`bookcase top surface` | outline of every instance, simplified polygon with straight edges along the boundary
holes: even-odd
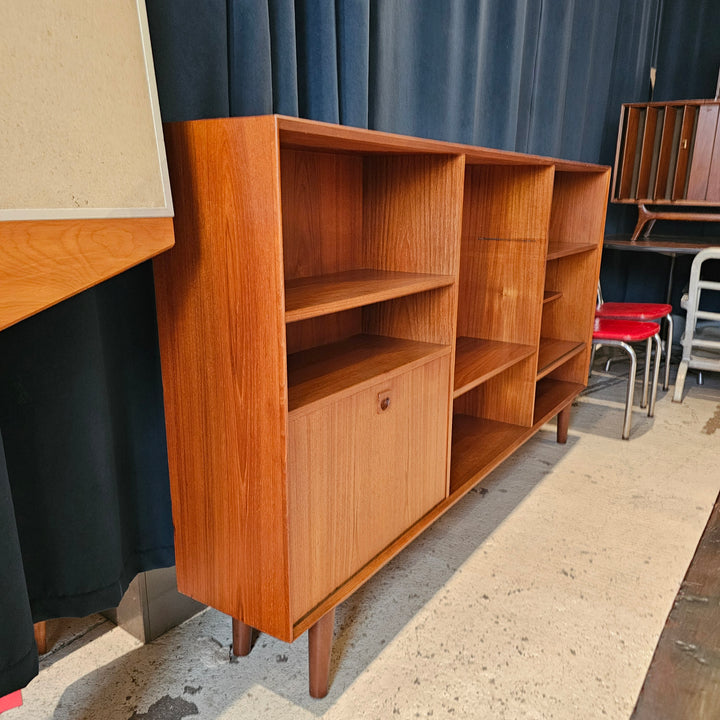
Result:
[[[431,139],[403,135],[281,115],[262,116],[276,125],[280,145],[286,148],[338,152],[351,152],[363,154],[407,154],[464,155],[466,164],[533,166],[555,166],[559,171],[604,172],[610,169],[606,166],[540,156]],[[244,117],[216,119],[217,122],[244,122]],[[207,123],[206,119],[189,122]]]

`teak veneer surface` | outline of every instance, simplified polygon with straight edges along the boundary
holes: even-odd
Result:
[[[410,294],[446,286],[454,283],[454,276],[393,272],[367,269],[347,271],[330,275],[292,280],[287,282],[285,288],[285,322],[292,322],[341,311]]]
[[[0,330],[159,254],[174,245],[173,219],[169,217],[154,218],[129,218],[26,221],[5,221],[0,224]]]
[[[582,352],[585,348],[585,344],[581,342],[568,341],[551,338],[541,337],[538,354],[537,379],[540,379],[551,372],[557,367],[568,360],[577,353]]]
[[[171,123],[166,132],[177,214],[178,247],[155,265],[179,583],[181,590],[260,630],[290,641],[322,619],[552,417],[566,408],[584,385],[572,381],[588,358],[594,301],[583,288],[596,286],[609,172],[605,168],[274,116]],[[540,334],[560,341],[545,378],[537,382]],[[568,312],[567,335],[551,332]],[[556,260],[547,260],[553,247],[562,249]]]
[[[170,124],[165,129],[176,214],[176,248],[160,256],[154,264],[179,590],[253,626],[287,640],[292,639],[288,592],[286,456],[286,363],[278,156],[274,120],[259,118],[230,123],[220,120]]]
[[[444,498],[446,489],[447,426],[442,420],[447,417],[450,358],[448,354],[390,378],[380,378],[373,386],[301,415],[291,415],[289,422],[289,458],[290,578],[292,615],[298,620],[361,568]],[[381,404],[384,399],[389,401],[384,410]]]
[[[509,343],[465,337],[458,337],[456,344],[455,373],[455,384],[454,397],[458,396],[507,369],[513,365],[534,354],[537,350],[534,346]]]
[[[549,243],[547,254],[547,260],[553,260],[572,255],[593,251],[597,248],[597,243],[590,243],[578,244],[567,242],[561,242],[558,241]]]
[[[304,412],[321,401],[336,400],[340,394],[355,392],[370,383],[379,382],[400,371],[406,371],[439,355],[450,354],[450,347],[446,346],[388,337],[367,335],[363,334],[329,345],[316,347],[288,356],[288,411],[292,412],[302,408]]]
[[[555,414],[573,401],[584,388],[584,384],[552,379],[545,377],[537,385],[534,415],[534,427],[538,427],[552,418]]]
[[[450,488],[451,493],[456,491],[468,483],[482,478],[498,465],[533,434],[532,428],[464,415],[456,414],[453,419],[453,437]]]

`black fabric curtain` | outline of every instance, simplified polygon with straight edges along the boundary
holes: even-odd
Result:
[[[239,0],[146,0],[162,115],[165,121],[274,112],[394,132],[609,164],[613,162],[620,103],[649,99],[649,67],[655,61],[659,69],[658,92],[684,97],[678,85],[690,72],[706,83],[718,41],[716,0]],[[116,604],[134,572],[173,563],[172,531],[151,267],[145,264],[0,333],[0,430],[5,443],[6,468],[0,461],[0,547],[3,565],[0,574],[0,679],[0,693],[25,684],[35,671],[36,656],[18,670],[27,653],[29,620],[88,613]],[[610,219],[613,227],[622,227],[628,220],[619,209]],[[680,57],[689,44],[699,48],[686,66]]]

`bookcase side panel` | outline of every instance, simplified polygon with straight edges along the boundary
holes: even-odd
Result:
[[[286,640],[291,638],[288,598],[286,463],[287,407],[284,308],[277,134],[273,118],[200,121],[169,125],[166,129],[170,170],[175,198],[177,243],[173,252],[161,256],[154,264],[179,588],[183,592],[249,624]]]

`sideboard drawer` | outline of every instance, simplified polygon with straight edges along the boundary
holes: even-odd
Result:
[[[361,568],[444,497],[446,488],[449,408],[450,355],[448,354],[300,416],[290,416],[288,432],[288,489],[291,613],[296,621]]]

